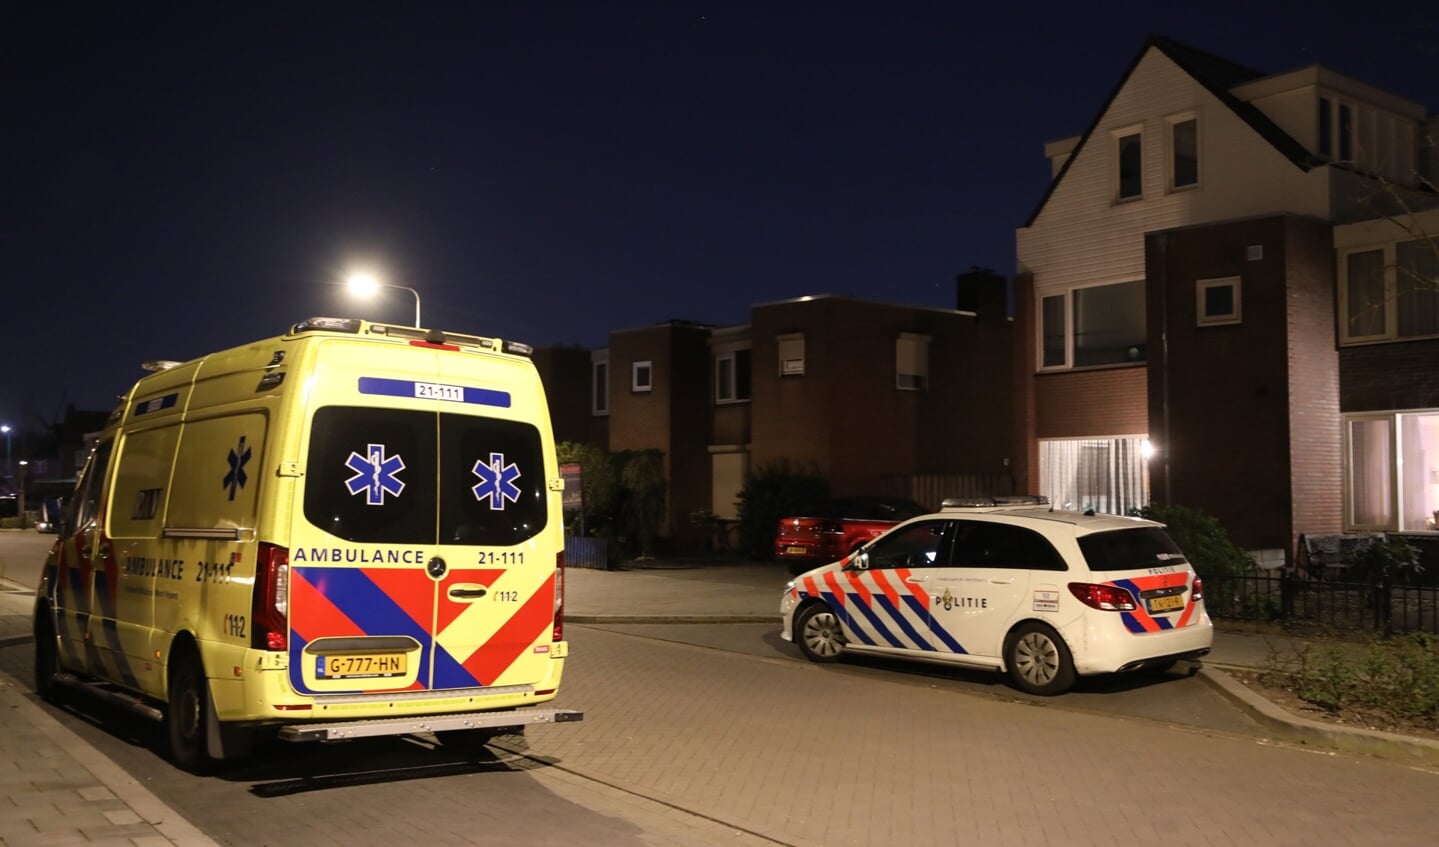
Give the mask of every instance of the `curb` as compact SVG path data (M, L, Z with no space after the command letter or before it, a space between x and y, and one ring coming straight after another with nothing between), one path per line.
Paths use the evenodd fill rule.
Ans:
M721 624L744 623L772 623L778 625L779 615L730 614L708 615L601 615L568 614L564 616L565 623L598 625L651 624Z
M1321 746L1339 751L1439 767L1439 741L1412 737L1383 731L1333 725L1301 717L1259 695L1243 683L1236 680L1221 668L1205 664L1197 675L1216 691L1246 712L1262 726L1290 740L1306 745Z

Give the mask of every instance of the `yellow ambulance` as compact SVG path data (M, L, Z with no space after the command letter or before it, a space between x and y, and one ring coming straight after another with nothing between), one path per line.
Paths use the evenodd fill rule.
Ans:
M48 697L77 685L165 723L168 752L178 765L198 772L214 761L245 756L264 732L292 742L429 732L460 746L526 724L580 720L581 711L534 708L556 698L567 648L563 636L562 484L544 391L527 346L512 341L339 318L316 318L296 324L284 335L184 362L155 362L113 413L77 484L42 577L35 613L36 690Z

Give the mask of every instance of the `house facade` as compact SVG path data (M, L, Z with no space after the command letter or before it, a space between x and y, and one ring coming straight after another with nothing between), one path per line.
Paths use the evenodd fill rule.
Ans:
M749 324L720 327L680 321L610 333L608 346L583 356L538 350L536 359L550 395L556 433L585 433L585 440L610 451L656 449L664 453L668 496L663 533L680 550L708 542L708 529L691 518L696 512L734 521L745 477L756 469L784 463L824 474L834 495L875 494L918 476L985 475L1007 479L1013 428L1009 395L1013 385L1011 323L1004 311L1004 279L980 273L960 280L960 298L969 310L926 308L823 295L752 306ZM580 394L575 375L582 367L589 376L587 410L559 398L560 393Z
M1016 473L1022 486L1065 504L1119 513L1150 502L1194 506L1219 517L1239 545L1283 559L1293 552L1296 535L1364 528L1384 518L1392 529L1413 526L1422 509L1394 502L1406 440L1427 444L1435 388L1433 324L1411 320L1402 331L1397 314L1430 308L1419 293L1379 301L1399 289L1376 262L1393 257L1400 239L1375 221L1432 202L1433 162L1423 140L1437 125L1421 105L1317 66L1271 77L1164 38L1147 42L1084 134L1046 145L1053 181L1031 218L1017 231L1016 332ZM1356 486L1389 487L1389 501L1358 494L1366 522L1356 520ZM1381 473L1375 447L1385 425L1392 464ZM1395 362L1410 362L1407 388L1396 382ZM1348 263L1358 263L1358 281L1345 284ZM1355 472L1354 438L1366 458Z

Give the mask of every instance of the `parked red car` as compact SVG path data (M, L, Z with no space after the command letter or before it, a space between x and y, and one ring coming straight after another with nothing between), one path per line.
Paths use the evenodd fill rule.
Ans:
M803 510L796 516L782 518L779 522L774 548L776 558L789 563L791 571L798 573L814 566L838 560L900 522L933 511L903 498L883 497L851 497L831 500Z

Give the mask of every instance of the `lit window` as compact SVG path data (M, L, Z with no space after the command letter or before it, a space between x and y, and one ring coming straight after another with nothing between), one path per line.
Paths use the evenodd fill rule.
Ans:
M783 377L804 375L806 370L805 355L805 340L802 332L777 336L778 345L779 375Z
M1240 277L1228 277L1213 279L1201 279L1196 282L1196 305L1197 323L1200 327L1241 323Z
M929 336L902 332L896 341L896 388L903 390L926 390L928 383L928 347L930 340Z
M648 361L632 363L632 392L648 392L652 390L652 362Z
M1075 289L1072 293L1073 366L1080 367L1138 362L1146 359L1147 331L1143 281L1122 283Z

